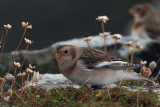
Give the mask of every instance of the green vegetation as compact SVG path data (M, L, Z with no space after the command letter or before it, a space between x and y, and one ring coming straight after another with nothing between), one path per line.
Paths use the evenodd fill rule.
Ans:
M65 89L52 89L48 91L43 90L38 88L30 87L32 88L27 88L22 92L23 91L19 91L13 92L13 93L9 100L7 101L2 102L2 99L0 99L0 102L4 103L1 105L5 105L14 106L12 105L19 106L25 106L23 105L30 106L39 107L50 106L54 107L55 106L67 106L71 107L80 106L84 107L97 106L111 106L111 105L116 107L123 106L136 106L137 104L137 92L129 91L126 89L117 87L112 89L109 89L111 99L109 101L109 98L107 90L96 91L91 88L88 88L84 86L83 87L79 89L74 89L76 88L69 87ZM154 90L148 90L148 92L138 91L138 99L139 105L140 107L149 106L157 106L159 105L158 98L157 94L152 91Z

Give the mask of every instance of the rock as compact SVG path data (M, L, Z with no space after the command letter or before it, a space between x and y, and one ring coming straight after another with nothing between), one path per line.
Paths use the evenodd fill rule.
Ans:
M38 84L39 87L45 90L48 90L54 88L64 88L72 86L76 88L77 88L80 86L73 83L61 74L40 74L39 77L40 78L38 82L38 83L32 83L32 79L30 83L25 86L25 87L36 86L34 85Z

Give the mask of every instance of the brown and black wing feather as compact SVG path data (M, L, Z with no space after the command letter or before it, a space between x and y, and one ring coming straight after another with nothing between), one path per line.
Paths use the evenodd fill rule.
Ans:
M85 65L87 69L91 69L95 68L96 65L100 63L105 61L110 62L114 60L115 61L122 61L122 59L119 59L115 57L107 55L106 53L98 49L92 48L82 48L82 54L78 60L84 61L83 62Z
M106 54L106 53L98 49L92 48L82 48L82 53L80 57L79 56L78 60L81 60L85 66L87 70L88 69L107 69L105 68L114 69L126 69L130 68L135 69L141 69L141 66L139 64L123 63L126 62L121 59L113 56L110 56ZM100 66L101 67L97 67L98 63L99 64L103 62L109 62L108 64Z

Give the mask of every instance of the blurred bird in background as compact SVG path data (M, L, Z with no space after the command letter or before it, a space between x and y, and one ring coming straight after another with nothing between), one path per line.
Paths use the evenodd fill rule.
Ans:
M156 12L153 6L150 4L146 2L138 4L137 4L132 7L129 11L129 13L133 15L134 19L134 23L133 21L131 32L132 32L132 36L136 36L137 35L141 38L148 38L148 37L156 40L156 39L160 40L160 21Z

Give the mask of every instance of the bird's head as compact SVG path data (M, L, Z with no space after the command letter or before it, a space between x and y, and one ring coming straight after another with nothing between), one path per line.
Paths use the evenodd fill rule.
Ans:
M72 66L72 65L74 62L76 58L79 51L79 48L75 46L71 45L61 45L63 46L58 46L56 50L56 54L55 57L59 65L60 66L65 68L68 67Z
M152 5L146 2L138 4L134 5L131 9L130 7L129 13L133 15L135 20L135 21L139 22L143 22L151 19L152 17L152 20L158 20L158 17L154 8Z

